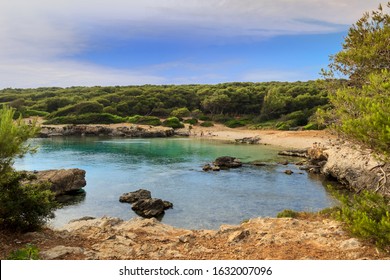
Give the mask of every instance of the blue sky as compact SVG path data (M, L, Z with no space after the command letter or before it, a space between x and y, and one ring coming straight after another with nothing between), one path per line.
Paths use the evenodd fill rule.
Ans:
M319 78L320 69L326 67L330 55L339 51L349 26L361 17L363 13L377 8L380 2L368 0L210 0L141 0L0 0L0 88L22 88L48 86L72 86L117 85L215 83L238 81L260 82L265 81L302 81Z

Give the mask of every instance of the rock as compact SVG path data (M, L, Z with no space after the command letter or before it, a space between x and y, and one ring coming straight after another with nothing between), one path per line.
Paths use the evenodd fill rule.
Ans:
M29 180L24 181L24 183L35 183L37 182L42 183L48 183L51 185L50 189L54 192L56 196L80 190L86 185L85 174L85 170L76 168L72 169L48 170L28 173L33 174L33 176L29 176Z
M165 209L166 209L166 203L160 199L152 198L148 198L150 199L143 199L139 200L132 204L132 210L133 210L139 215L146 218L156 217L161 215L163 214Z
M241 231L237 231L228 236L228 242L232 243L236 243L241 241L248 237L250 234L249 230L245 230Z
M138 190L133 192L131 192L122 194L119 199L120 202L134 203L135 202L142 199L150 199L151 197L151 192L147 190L141 189Z
M215 161L214 163L215 165L220 167L221 168L237 168L242 166L242 162L237 158L229 156L225 156L221 157L218 157Z
M220 171L220 167L218 166L213 166L212 169L212 171Z
M284 173L288 175L292 175L294 172L291 170L285 170Z
M84 252L84 250L82 248L78 247L68 247L60 245L40 253L43 258L43 259L50 260L57 259L62 257L68 254L83 254Z
M205 164L202 169L204 170L202 171L207 171L205 172L212 170L212 166L209 164Z
M168 201L163 201L164 205L164 210L168 209L173 208L173 203L172 203Z
M308 155L308 150L306 149L301 149L297 150L289 150L278 152L278 155L286 156L301 157L307 157Z
M260 140L260 137L259 136L255 136L253 137L246 137L239 139L235 139L236 144L237 143L252 144L258 144Z
M361 247L361 243L355 238L351 238L349 239L344 241L340 243L340 248L344 250L350 250L359 249L357 248Z

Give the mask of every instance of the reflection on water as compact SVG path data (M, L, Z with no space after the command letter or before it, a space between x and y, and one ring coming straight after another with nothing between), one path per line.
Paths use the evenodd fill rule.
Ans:
M279 212L287 208L299 211L314 211L331 206L336 203L325 190L319 177L301 172L293 163L287 166L279 165L254 166L246 165L242 168L216 172L202 172L202 166L213 161L217 157L227 155L240 158L243 162L260 161L268 163L284 161L286 159L277 155L278 149L272 146L227 144L222 142L183 138L145 139L120 139L81 137L72 138L33 139L33 143L39 145L40 149L36 154L17 161L15 166L21 170L37 170L67 168L80 168L86 170L87 185L83 194L78 194L72 203L66 202L66 206L56 211L56 218L51 222L55 226L61 226L70 220L86 216L100 217L106 215L128 219L136 216L128 203L119 203L119 196L126 192L134 191L141 188L150 190L155 197L170 201L174 204L174 208L166 211L163 222L175 226L189 228L205 228L214 229L225 223L236 224L248 218L260 216L275 216ZM286 169L294 171L292 175L283 174Z

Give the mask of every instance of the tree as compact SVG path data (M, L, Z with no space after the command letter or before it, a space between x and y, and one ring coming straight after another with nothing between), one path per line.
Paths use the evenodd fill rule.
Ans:
M20 118L14 122L15 110L4 106L0 111L0 227L4 228L22 230L28 230L35 229L43 225L45 221L53 215L53 210L56 206L53 193L49 190L49 186L42 184L33 184L21 183L26 176L19 172L16 172L12 167L15 157L23 157L26 153L35 151L33 147L25 142L37 133L39 128L35 122L30 125L25 124Z
M342 51L330 57L331 61L328 71L322 71L326 78L334 78L336 73L340 75L349 79L349 85L362 86L367 80L368 76L372 73L379 73L385 69L390 70L390 16L380 4L378 11L366 12L356 23L352 25L344 42ZM388 2L386 7L390 8L390 2Z
M343 50L331 57L330 70L324 74L334 79L334 73L338 72L350 79L343 83L333 79L330 85L334 88L329 90L329 98L333 108L327 115L332 122L332 127L346 137L356 140L389 157L390 145L390 23L390 17L380 5L378 10L370 13L365 13L361 19L351 27L343 45ZM390 8L390 1L386 7Z

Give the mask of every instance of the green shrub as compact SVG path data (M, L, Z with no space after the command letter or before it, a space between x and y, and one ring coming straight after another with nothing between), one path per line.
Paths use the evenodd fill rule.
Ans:
M176 117L180 119L181 118L190 116L191 112L187 109L189 108L184 107L183 108L179 108L172 111L170 114L172 117Z
M232 120L225 122L224 125L230 128L233 128L242 127L246 125L247 125L248 122L244 120Z
M198 119L202 121L211 121L211 118L209 116L205 115L200 115Z
M308 123L307 125L302 128L305 130L319 130L320 128L318 124L316 123Z
M363 191L362 193L351 196L345 195L336 195L343 204L335 214L336 218L344 222L348 230L354 235L368 241L375 243L378 248L390 251L390 208L389 199L378 194L367 191Z
M38 116L42 117L46 117L50 114L47 112L38 110L34 110L30 109L31 110L25 110L23 113L23 117Z
M184 126L177 117L172 117L167 119L161 124L166 127L170 127L174 129L183 128Z
M127 120L126 119L118 116L107 113L87 113L89 114L85 114L74 116L69 116L57 117L44 122L44 124L104 124L119 123L124 122Z
M95 101L85 101L73 105L69 105L65 107L59 109L51 114L51 118L58 117L72 115L77 115L91 113L101 113L103 110L103 105Z
M154 116L146 116L134 115L134 116L127 118L127 121L131 123L147 125L158 126L162 124L159 118Z
M194 125L198 124L198 119L194 118L192 118L190 119L184 120L184 123L188 123L189 124Z
M8 260L38 260L39 258L39 252L38 248L34 245L30 244L26 244L24 248L13 251L8 257Z
M298 216L298 212L295 211L290 209L286 209L282 211L277 214L277 218L296 218Z
M0 227L14 230L23 231L34 230L40 228L46 221L54 216L53 212L57 205L54 199L54 193L50 190L50 186L46 184L21 184L22 175L14 171L11 171L1 175L0 180Z
M209 121L204 121L204 122L200 124L200 126L205 127L210 127L214 126L213 122Z

